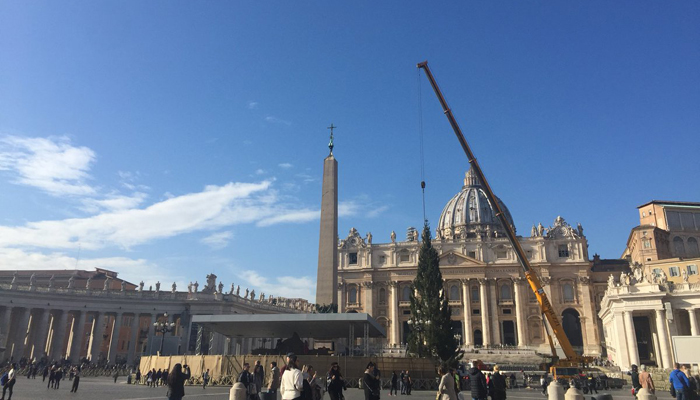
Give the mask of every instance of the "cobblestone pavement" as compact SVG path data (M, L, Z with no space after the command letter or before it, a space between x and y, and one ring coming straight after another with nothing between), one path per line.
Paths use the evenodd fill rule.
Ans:
M151 388L141 385L128 385L122 379L116 384L110 378L82 378L78 393L70 393L72 382L68 380L62 381L60 390L48 389L41 379L31 380L19 378L15 386L13 400L58 400L69 399L92 400L161 400L166 399L166 387ZM199 386L185 386L185 400L228 400L230 387L208 387L204 390ZM545 398L538 389L516 389L507 391L507 400L544 400ZM397 396L396 400L435 400L435 391L414 391L411 396ZM629 389L607 391L617 400L634 400ZM358 389L350 389L345 392L346 400L364 400L364 393ZM658 399L672 400L668 392L657 392ZM388 391L383 390L381 394L382 400L395 398L388 395ZM585 395L584 400L591 400L591 395ZM329 400L326 394L323 400Z

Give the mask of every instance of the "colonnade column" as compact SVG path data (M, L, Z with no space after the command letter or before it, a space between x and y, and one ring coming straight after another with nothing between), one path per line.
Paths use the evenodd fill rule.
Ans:
M514 285L514 297L515 303L516 319L517 339L516 343L518 347L522 347L526 345L525 323L523 306L522 295L520 288L522 283L524 279L521 277L517 277L513 279Z
M671 368L672 364L670 354L669 343L669 339L667 334L666 325L666 321L665 310L656 310L656 325L660 348L661 354L662 368Z
M636 335L631 311L625 311L624 313L627 344L629 353L629 358L630 364L639 365L639 358L637 344Z
M5 307L5 311L3 315L2 321L2 325L0 327L0 348L6 348L5 353L9 355L8 350L9 346L11 342L10 337L10 330L12 318L13 307L9 307ZM3 359L8 357L3 354Z
M482 330L483 346L487 347L491 345L490 326L490 320L488 302L488 282L486 278L479 278L480 288L480 302L481 310Z
M469 281L468 279L464 279L461 281L462 285L463 311L464 328L463 331L463 342L465 346L473 346L473 339L472 341L473 334L473 330L471 316L471 304Z
M699 335L698 330L698 323L697 319L696 310L691 308L692 309L688 309L689 318L690 324L691 335L693 336L697 336Z
M48 354L46 347L47 343L49 327L51 312L49 309L45 309L37 327L37 332L35 338L33 353L33 357L41 358L45 353Z
M373 289L374 285L372 281L363 281L364 298L364 302L363 306L364 312L373 317L374 312L373 307Z
M131 338L129 342L127 354L127 364L130 365L132 364L135 358L135 355L138 343L137 344L138 338L138 334L140 330L140 314L135 314L132 321L131 326L131 331L130 336Z
M25 343L29 327L29 323L31 314L31 308L25 308L23 313L21 314L17 328L15 334L13 355L16 360L24 356L25 347Z
M147 341L148 349L148 354L155 354L156 349L153 347L155 340L155 324L157 321L157 315L155 314L151 314L151 320L149 326Z
M399 339L399 324L398 301L398 282L393 281L389 282L390 290L390 296L391 306L390 310L391 322L391 345L397 345L401 343Z
M499 309L498 304L497 292L499 292L498 281L493 277L493 289L489 291L489 301L486 306L489 307L489 314L493 310L493 315L489 319L491 323L492 333L491 337L492 341L492 344L499 345L501 344L501 327L498 312Z
M55 310L54 317L54 321L59 321L53 324L52 342L50 347L48 353L52 359L63 359L66 354L66 349L64 348L65 336L67 325L68 311L64 310ZM56 319L56 313L61 312L60 318Z
M83 341L85 335L84 330L86 319L86 311L78 311L74 314L74 318L72 328L72 341L70 345L70 352L69 357L71 362L75 363L79 361L82 349ZM66 315L69 313L65 312L63 313Z
M99 358L101 351L101 347L103 339L104 330L103 319L104 314L101 312L95 312L95 316L92 329L91 336L90 356L90 360L93 364L99 362Z
M123 314L120 312L116 314L111 336L108 354L108 363L111 365L116 362L117 348L118 345Z

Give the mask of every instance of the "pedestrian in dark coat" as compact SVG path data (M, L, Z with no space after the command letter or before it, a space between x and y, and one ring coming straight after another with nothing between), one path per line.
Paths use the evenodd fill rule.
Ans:
M487 387L486 379L483 373L476 367L469 368L468 374L470 386L471 395L472 399L481 400L486 399L488 394Z
M184 386L185 382L189 379L191 375L189 366L187 365L184 366L184 373L183 370L183 366L179 363L174 366L172 371L168 375L168 379L167 383L168 389L167 394L168 400L182 400L185 394L184 390Z
M363 378L363 387L365 396L365 400L380 400L380 384L379 379L375 377L374 368L375 370L375 365L373 362L369 362L365 371Z
M331 364L331 367L327 375L327 389L329 396L331 400L340 400L343 396L342 392L345 388L344 380L339 367L338 363L335 362Z
M54 378L54 389L59 389L60 383L63 377L63 372L62 368L57 368Z
M489 391L492 400L506 400L506 381L505 376L500 373L498 366L494 366L494 373L491 377L489 384Z

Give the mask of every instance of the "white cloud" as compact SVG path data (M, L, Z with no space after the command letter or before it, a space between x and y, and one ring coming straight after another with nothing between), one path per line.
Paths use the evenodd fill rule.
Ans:
M278 166L283 169L289 169L293 167L293 164L289 163L282 163L278 164Z
M147 194L141 192L137 192L129 196L114 194L109 196L105 199L100 200L91 198L83 199L82 201L84 206L83 208L86 212L93 213L104 211L120 211L135 208L142 204L148 196Z
M286 126L290 126L293 124L289 121L287 121L274 116L268 116L264 119L268 122L272 123L286 125Z
M262 227L283 223L300 223L312 221L320 218L320 210L306 210L300 210L290 211L266 217L260 220L256 225Z
M256 175L262 175L266 173L266 171L262 169L257 169L255 172Z
M218 232L208 236L200 240L200 242L214 249L221 249L227 247L230 241L233 237L233 232L229 231L225 231L221 232Z
M338 207L338 211L339 217L345 217L352 216L356 215L359 209L361 208L360 205L353 201L342 201L344 202L339 202Z
M368 218L373 218L377 217L384 212L389 209L389 206L385 205L370 210L366 213Z
M249 270L245 270L238 274L238 277L250 284L252 289L259 293L262 292L267 296L272 295L276 297L297 298L307 299L311 302L315 302L315 294L316 288L313 278L305 276L286 276L276 277L273 282L262 276L255 271Z
M91 195L95 193L95 189L85 182L91 177L88 173L91 165L95 160L95 153L87 147L75 147L71 145L68 137L30 138L14 136L5 136L0 139L0 170L9 171L15 174L14 183L38 188L54 196L81 195Z
M247 106L249 110L257 109L259 105L259 103L254 101L249 101Z

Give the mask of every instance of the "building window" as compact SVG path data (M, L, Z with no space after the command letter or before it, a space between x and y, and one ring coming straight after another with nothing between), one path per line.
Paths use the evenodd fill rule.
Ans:
M512 314L512 310L510 309L503 309L502 311L504 315L510 315Z
M500 291L501 300L512 300L511 289L509 285L505 284L501 286Z
M471 301L479 304L480 298L479 288L477 286L473 286L471 289Z
M357 302L357 289L353 287L349 289L348 296L348 303L352 304L356 304Z
M480 309L473 309L472 311L472 315L480 315Z
M403 313L403 315L411 315L411 311L409 310L404 310Z
M497 259L504 259L508 258L508 253L506 249L497 249L496 251L496 255Z
M679 237L675 237L673 240L673 243L676 257L685 257L685 249L683 239Z
M358 260L357 253L355 252L351 253L349 253L349 264L352 265L356 265Z
M698 269L697 265L693 265L695 264L686 266L688 275L697 275L698 273Z
M533 254L532 250L527 250L525 251L527 259L531 259L533 258Z
M410 301L411 288L409 286L405 286L402 291L402 301Z
M570 303L574 302L574 292L573 287L570 283L565 283L562 288L563 294L563 301L566 303Z
M449 300L454 301L458 301L460 300L459 289L456 285L452 285L450 288L449 295Z
M410 260L410 256L408 252L406 251L404 251L400 253L399 257L400 262L409 262Z
M692 258L700 256L700 249L698 245L698 243L696 239L692 237L689 237L687 243L688 247L687 252L687 256Z
M476 259L476 252L474 251L469 251L468 253L468 257L475 259Z
M529 302L537 302L537 299L535 294L532 290L528 290L529 295L528 298Z
M644 250L645 249L650 249L651 247L651 241L648 239L643 239L642 241Z
M654 275L658 277L661 276L662 270L658 268L654 268L652 272L654 273Z
M386 304L386 292L385 288L380 288L379 291L378 298L379 304Z
M669 276L674 277L679 276L679 268L675 266L669 268Z
M386 263L386 256L384 255L380 255L379 258L379 264L382 265Z
M564 245L559 245L558 248L558 254L560 258L568 258L569 256L569 252L568 247L565 243Z

